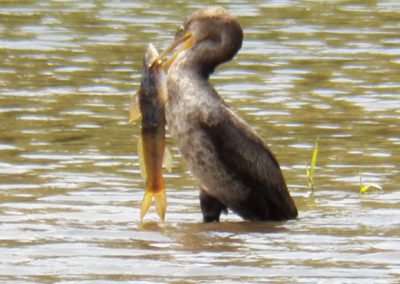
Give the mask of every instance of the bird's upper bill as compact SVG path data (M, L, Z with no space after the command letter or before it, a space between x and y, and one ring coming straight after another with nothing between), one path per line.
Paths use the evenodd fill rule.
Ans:
M178 54L182 51L192 46L194 41L193 42L193 37L192 33L188 31L189 32L182 33L178 33L175 39L172 43L166 50L162 52L154 62L161 64L163 68L168 68L173 62ZM175 48L180 45L181 45L168 59L164 60L165 57L175 49Z

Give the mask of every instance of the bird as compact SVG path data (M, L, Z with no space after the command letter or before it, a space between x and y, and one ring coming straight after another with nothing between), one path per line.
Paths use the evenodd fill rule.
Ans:
M247 221L284 221L297 218L298 212L294 201L289 192L279 164L274 155L251 126L234 112L217 92L208 79L216 67L232 59L242 46L243 32L239 21L220 6L209 6L193 12L184 22L177 32L173 43L160 54L156 61L161 63L167 71L167 97L165 113L169 132L176 142L181 155L199 184L199 199L203 222L219 222L221 214L232 211Z

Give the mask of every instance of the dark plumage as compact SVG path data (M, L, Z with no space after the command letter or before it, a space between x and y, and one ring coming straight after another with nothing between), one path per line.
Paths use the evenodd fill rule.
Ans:
M183 157L200 184L200 203L204 222L219 221L220 214L228 208L247 220L284 220L297 218L297 209L290 195L276 158L250 126L230 109L208 81L208 77L218 65L232 59L241 47L243 36L242 30L237 20L220 7L208 7L192 14L186 21L177 35L174 47L179 43L183 44L166 64L170 66L167 83L168 91L168 98L166 106L166 117L171 134L176 140ZM169 48L161 57L173 49Z

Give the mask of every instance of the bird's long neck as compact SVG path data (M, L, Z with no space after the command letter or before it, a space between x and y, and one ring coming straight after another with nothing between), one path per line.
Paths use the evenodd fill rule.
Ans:
M167 82L168 86L168 100L179 100L190 97L194 97L198 101L202 100L205 96L214 95L214 88L210 83L208 79L208 75L204 73L199 69L190 64L185 56L181 55L176 59L174 63L170 68L168 72L168 78Z

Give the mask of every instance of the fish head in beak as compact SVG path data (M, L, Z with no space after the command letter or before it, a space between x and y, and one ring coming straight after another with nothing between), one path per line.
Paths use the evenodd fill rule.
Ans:
M160 64L161 64L163 68L169 68L169 67L173 62L179 53L189 48L193 45L193 36L191 32L189 31L185 31L183 27L183 25L178 31L176 34L175 39L168 48L164 50L153 63ZM167 55L174 51L176 48L176 50L169 58L165 59Z

